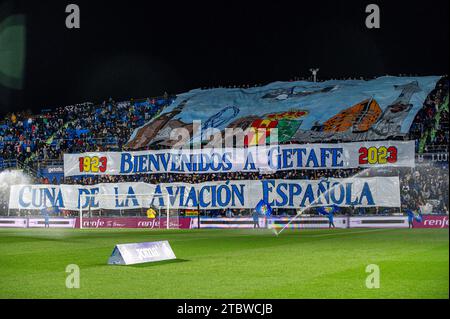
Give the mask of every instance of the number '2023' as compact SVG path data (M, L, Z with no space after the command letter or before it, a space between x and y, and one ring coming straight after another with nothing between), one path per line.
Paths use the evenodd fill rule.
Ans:
M368 148L364 147L359 149L359 164L363 165L366 164L380 164L393 163L397 162L397 148L393 146L389 147L388 148L384 146L378 147L373 146Z

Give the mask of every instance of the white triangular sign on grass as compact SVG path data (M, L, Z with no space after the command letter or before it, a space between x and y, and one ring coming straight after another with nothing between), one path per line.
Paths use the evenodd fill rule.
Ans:
M168 241L160 241L156 242L133 243L127 244L120 244L116 245L111 255L108 260L108 264L117 265L126 265L158 261L176 259L176 257Z

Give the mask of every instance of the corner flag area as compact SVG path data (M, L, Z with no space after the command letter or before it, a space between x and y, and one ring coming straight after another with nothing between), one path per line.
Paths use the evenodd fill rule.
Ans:
M0 298L264 298L449 298L449 229L379 229L287 230L277 237L268 230L232 230L228 229L172 230L111 229L0 229ZM127 266L107 266L107 260L116 244L169 240L177 259L153 263ZM367 282L373 264L380 268L381 284L378 289L371 289ZM67 274L74 266L79 268L80 289L67 288Z

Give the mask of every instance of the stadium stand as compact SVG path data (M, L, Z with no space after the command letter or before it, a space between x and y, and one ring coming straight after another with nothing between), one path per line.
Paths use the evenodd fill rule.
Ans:
M111 99L100 104L86 103L61 107L53 111L45 110L37 115L33 115L28 112L23 112L8 114L0 123L0 158L3 163L13 159L34 169L38 168L32 162L43 164L53 160L62 160L62 153L67 152L119 150L128 139L131 132L155 115L165 106L171 103L168 97L140 100L133 100L117 103ZM80 118L80 114L86 115Z
M114 176L88 176L80 178L63 178L62 172L55 169L62 166L62 154L92 151L118 151L123 149L135 129L142 126L174 102L175 97L166 94L161 97L117 102L110 99L99 104L85 103L56 108L55 110L43 110L40 114L34 115L29 112L20 112L6 115L0 122L0 171L9 168L21 168L33 176L35 183L50 184L81 184L90 185L98 183L105 183L137 181L150 183L169 182L185 182L198 183L206 181L273 178L284 179L317 179L331 177L349 177L360 171L360 169L332 170L303 170L281 171L269 174L239 172L223 174L198 174L194 175L172 174L165 174ZM408 139L415 140L417 156L436 154L447 154L446 160L436 162L428 162L424 165L417 165L415 169L393 168L389 169L386 174L401 176L402 205L417 208L429 200L436 201L432 212L448 214L448 186L449 98L449 87L448 76L443 76L437 83L435 89L428 95L422 108L417 113L409 130ZM235 216L249 213L244 211L235 210L231 213ZM387 214L392 212L388 210L380 211L376 210L369 213ZM225 215L225 211L212 211L210 215ZM4 211L7 201L3 198L0 203ZM283 214L296 213L284 210L274 214ZM358 210L354 213L368 213L367 210Z

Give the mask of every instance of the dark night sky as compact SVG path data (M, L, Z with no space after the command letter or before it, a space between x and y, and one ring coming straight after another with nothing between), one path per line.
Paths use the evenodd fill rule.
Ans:
M406 1L360 1L336 0L250 2L212 1L203 2L193 1L100 1L96 0L42 1L22 1L19 8L27 14L27 44L26 79L21 108L38 109L87 101L99 101L111 96L117 99L134 98L158 95L164 92L178 93L198 87L225 84L264 83L307 75L309 67L320 66L320 78L350 76L374 76L387 74L412 73L423 75L440 75L448 73L449 43L448 0ZM365 5L376 2L381 8L381 30L365 29ZM65 6L70 3L79 4L81 11L81 30L65 29Z

